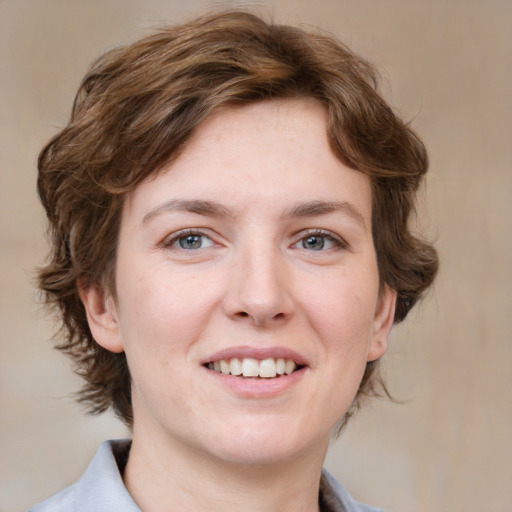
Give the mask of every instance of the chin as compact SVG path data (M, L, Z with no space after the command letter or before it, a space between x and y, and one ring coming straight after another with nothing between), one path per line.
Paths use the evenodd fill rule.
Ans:
M256 424L249 428L242 428L210 446L210 450L217 458L233 464L251 466L265 466L283 463L313 451L319 453L327 448L329 440L329 431L321 438L314 438L290 428L282 428L276 425L263 427Z

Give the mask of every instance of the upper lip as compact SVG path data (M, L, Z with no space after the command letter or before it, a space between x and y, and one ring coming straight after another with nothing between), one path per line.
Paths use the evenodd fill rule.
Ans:
M308 366L308 361L304 356L292 349L281 347L262 347L238 346L234 346L220 350L209 356L201 361L202 365L222 360L228 360L234 358L252 358L258 360L262 360L272 358L280 358L293 360L297 365L304 366Z

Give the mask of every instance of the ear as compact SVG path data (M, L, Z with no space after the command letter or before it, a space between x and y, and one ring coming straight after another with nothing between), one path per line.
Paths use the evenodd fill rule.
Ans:
M121 339L119 322L114 299L110 294L106 293L100 285L92 284L94 285L79 282L78 288L81 299L84 305L90 330L96 342L104 348L115 353L119 353L124 351L124 347Z
M377 305L373 322L373 331L368 353L367 357L367 361L373 361L378 359L384 355L388 346L388 337L393 325L397 296L397 292L385 285L380 295Z

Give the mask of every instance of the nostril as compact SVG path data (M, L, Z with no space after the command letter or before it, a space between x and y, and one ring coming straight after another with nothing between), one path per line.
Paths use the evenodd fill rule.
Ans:
M282 320L286 318L286 313L280 312L282 313L278 313L272 317L272 320ZM243 311L239 311L236 315L237 317L242 318L247 318L253 316L248 313L249 312ZM257 320L256 316L255 318L254 316L255 320Z

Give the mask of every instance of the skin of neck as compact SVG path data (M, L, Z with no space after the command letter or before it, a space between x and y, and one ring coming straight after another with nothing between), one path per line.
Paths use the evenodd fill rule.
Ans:
M202 510L229 512L233 511L256 512L319 512L318 496L321 471L329 440L288 460L262 465L235 464L219 460L167 438L163 442L160 436L139 430L134 426L132 447L123 478L126 488L139 507L146 512L167 512L179 510L184 512Z

